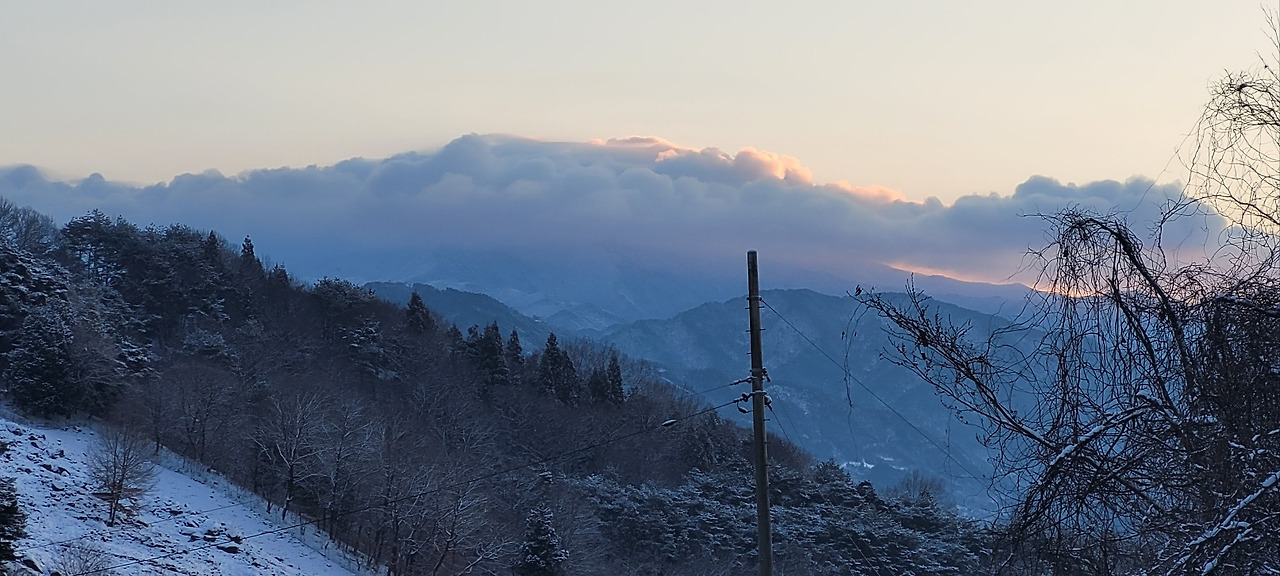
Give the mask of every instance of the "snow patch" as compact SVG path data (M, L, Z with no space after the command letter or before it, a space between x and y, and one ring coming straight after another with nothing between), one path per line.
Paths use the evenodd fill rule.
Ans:
M343 567L357 564L352 558L327 558L312 547L326 549L337 557L337 547L310 525L276 532L297 522L293 517L281 523L278 515L265 515L265 504L253 494L236 488L224 479L206 472L200 482L176 470L193 467L169 453L161 456L154 489L127 504L115 526L106 526L107 504L92 494L95 490L85 469L95 432L78 427L60 429L31 426L0 418L0 439L10 446L0 458L0 475L14 477L20 503L27 516L28 537L14 543L18 555L44 567L54 566L69 545L93 549L121 574L159 572L179 574L350 576L369 573ZM138 560L163 556L160 560L141 564Z

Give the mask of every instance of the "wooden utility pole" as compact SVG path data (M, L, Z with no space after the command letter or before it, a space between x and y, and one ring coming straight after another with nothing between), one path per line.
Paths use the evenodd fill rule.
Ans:
M749 298L752 400L753 404L753 441L755 456L755 468L759 569L759 576L773 576L768 482L768 468L765 426L766 395L764 389L765 372L763 367L760 310L760 300L757 265L757 254L755 250L747 252Z

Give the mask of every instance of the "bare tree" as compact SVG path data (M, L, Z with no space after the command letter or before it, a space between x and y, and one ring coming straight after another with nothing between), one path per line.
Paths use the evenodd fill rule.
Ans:
M142 436L121 428L107 428L99 434L92 449L88 454L88 472L109 505L108 525L114 525L122 499L139 497L153 486L155 471L153 464L147 459L148 443Z
M113 564L113 557L100 548L91 543L83 542L75 542L62 545L59 553L50 567L50 573L71 576L84 575L111 576L116 573L111 568Z
M329 407L318 437L320 447L317 451L318 472L311 480L320 505L325 515L322 525L334 536L340 535L349 523L345 522L340 523L336 520L356 504L358 493L366 478L373 473L372 453L375 449L374 435L376 427L360 403L353 399L339 399Z
M921 473L918 469L913 471L886 492L887 497L909 503L931 503L943 508L954 508L956 504L941 479Z
M998 465L1016 480L1020 499L1008 512L1006 569L1059 574L1280 574L1280 23L1270 14L1276 59L1253 71L1230 73L1213 86L1188 163L1189 179L1183 196L1167 203L1150 236L1139 235L1121 215L1069 210L1047 217L1055 241L1042 252L1041 297L1014 323L990 329L952 320L924 296L913 291L905 299L879 293L861 298L895 326L896 361L933 384L945 399L986 426ZM1165 234L1190 222L1217 234L1217 242L1201 257L1165 249Z
M253 435L253 440L261 455L274 471L282 492L282 504L281 517L287 516L292 501L297 495L298 490L321 473L318 461L324 446L321 440L324 422L325 398L315 393L303 393L285 398L272 398L268 412Z
M19 207L7 199L0 197L0 241L22 250L38 256L46 255L52 250L58 235L58 227L51 218L28 207Z
M215 464L225 451L226 441L237 419L237 397L234 393L234 376L229 372L213 364L196 361L186 361L173 364L160 378L167 391L157 393L157 398L172 393L173 414L168 424L177 428L179 442L185 455L205 464Z

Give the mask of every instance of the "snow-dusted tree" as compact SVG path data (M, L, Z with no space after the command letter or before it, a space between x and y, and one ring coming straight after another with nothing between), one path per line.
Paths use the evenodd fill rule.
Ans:
M363 317L355 320L354 326L342 330L342 339L354 363L359 367L361 377L372 383L371 388L376 396L376 381L392 379L396 373L395 355L384 338L381 324L375 318Z
M82 274L84 278L100 286L109 286L121 279L125 272L120 256L130 251L138 229L122 219L113 220L97 209L84 216L73 219L62 229L60 251L63 255L62 261L73 270Z
M139 497L152 487L155 477L154 466L147 457L150 451L147 441L140 435L122 428L106 428L100 432L87 456L88 474L109 504L108 525L113 525L122 500L126 498Z
M14 560L16 556L12 543L27 536L25 529L26 517L19 503L14 477L0 477L0 562Z
M518 555L518 559L512 571L518 576L558 576L563 573L562 568L568 557L568 552L561 547L560 541L553 526L553 515L550 509L544 507L532 510L527 517L525 538Z
M6 243L18 249L37 256L47 255L52 249L58 236L58 227L51 218L28 207L19 207L7 199L0 197L0 243Z
M355 325L364 312L367 306L378 299L373 293L346 280L329 278L323 278L317 282L310 291L320 309L322 321L322 335L325 340L331 342L338 342L346 335L344 329Z
M912 470L907 476L886 491L886 498L906 503L928 503L949 509L954 508L954 500L949 493L941 479L921 473L919 470Z
M73 378L71 357L73 345L72 330L59 308L51 305L35 308L23 321L21 330L14 340L12 349L7 353L7 368L4 375L14 402L20 408L44 417L71 414L78 409L83 395L79 385Z

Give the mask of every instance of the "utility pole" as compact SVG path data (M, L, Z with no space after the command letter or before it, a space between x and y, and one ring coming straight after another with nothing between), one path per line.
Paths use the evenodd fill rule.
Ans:
M766 396L764 389L765 371L763 367L760 310L760 300L756 251L752 250L747 253L749 297L752 401L753 399L753 441L755 456L755 470L758 540L759 576L773 576L768 482L768 468L765 427Z

